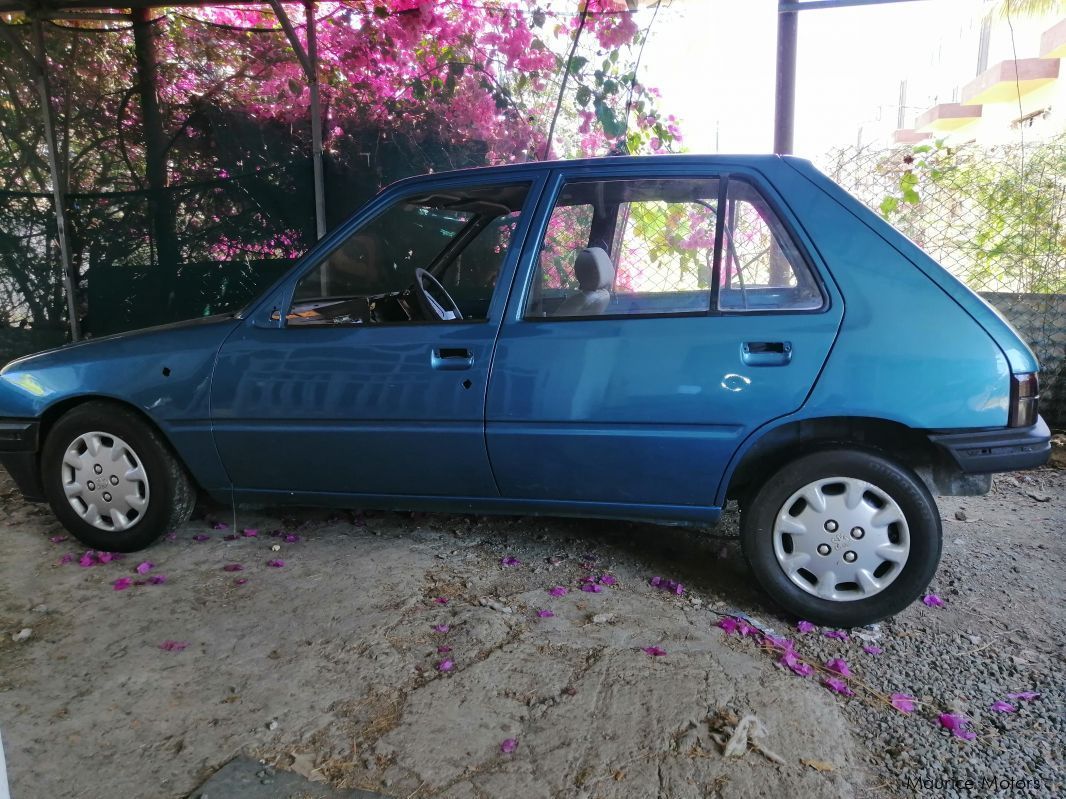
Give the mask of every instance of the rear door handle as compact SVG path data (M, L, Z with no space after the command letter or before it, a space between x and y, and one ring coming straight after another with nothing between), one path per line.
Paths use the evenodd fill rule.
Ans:
M432 348L430 361L432 368L440 370L466 370L472 368L475 359L469 349L463 348Z
M742 359L744 363L753 366L782 366L790 363L792 355L792 346L790 342L751 341L742 343Z

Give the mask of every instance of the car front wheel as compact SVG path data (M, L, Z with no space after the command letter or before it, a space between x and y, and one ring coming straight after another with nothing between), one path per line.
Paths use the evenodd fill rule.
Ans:
M195 490L184 469L158 431L128 409L108 402L88 402L71 410L58 420L47 436L42 452L41 469L46 497L59 520L76 538L91 548L108 551L131 552L146 547L168 531L177 528L189 518L195 502Z
M903 610L926 589L939 564L942 534L938 509L925 484L909 469L878 454L856 450L833 449L809 454L789 463L766 481L743 513L741 525L742 550L761 585L785 610L815 623L843 627L866 625Z

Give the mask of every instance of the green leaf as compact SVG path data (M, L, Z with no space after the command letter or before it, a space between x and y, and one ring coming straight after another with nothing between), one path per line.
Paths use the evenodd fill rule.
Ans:
M894 197L886 196L880 204L879 208L883 217L888 218L891 214L897 210L899 203L898 199Z
M605 134L610 138L614 138L622 135L625 131L625 127L624 123L620 122L613 109L611 108L601 100L597 99L595 103L595 110L596 116Z
M532 19L533 24L535 27L539 27L543 26L546 20L546 15L544 11L538 8L533 12Z
M580 73L580 72L588 62L588 59L582 56L575 56L569 60L568 67L569 74L576 75Z
M592 91L586 86L582 85L577 89L576 96L577 103L583 108L587 106L592 96Z

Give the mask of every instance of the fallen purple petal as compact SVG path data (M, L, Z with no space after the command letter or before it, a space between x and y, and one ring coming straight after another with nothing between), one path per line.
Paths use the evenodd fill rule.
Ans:
M935 594L930 594L923 596L922 601L926 606L933 607L943 607L945 604L942 598Z
M206 534L198 534L194 536L193 535L192 540L198 542L204 542L210 540L210 536Z
M57 565L64 565L73 562L76 558L75 554L67 552L63 554L57 562Z
M500 747L500 751L505 754L512 754L517 749L518 743L517 739L509 738L501 742Z
M447 605L449 601L447 597L439 596L435 598L434 597L433 602L440 605Z
M565 595L569 592L568 588L561 586L555 586L548 591L549 594L554 597L561 597Z
M852 676L852 674L847 664L843 659L837 658L833 658L825 661L825 667L830 671L845 677Z
M242 530L243 537L258 537L259 530L255 528L246 528Z
M550 610L544 609L537 612L538 617L543 618L552 618L555 614Z
M127 577L122 577L117 579L112 583L114 591L122 591L128 589L132 584L132 580Z
M149 577L147 581L149 584L156 585L162 584L166 582L166 577L161 574L154 574Z
M899 693L893 693L890 697L890 703L895 709L905 714L913 712L915 708L915 698L908 695Z
M613 576L609 574L603 574L599 579L599 584L607 586L613 586L617 584L617 579Z
M161 650L173 652L180 652L189 646L188 642L172 640L167 639L158 645Z
M96 559L101 564L105 564L109 563L113 560L120 560L121 558L116 556L114 553L106 552L101 551L101 552L96 553Z
M273 568L282 568L286 565L284 560L278 559L274 559L267 561L267 566Z
M296 534L285 534L283 540L287 543L296 543L302 540L300 536Z
M243 570L243 565L235 563L225 564L222 568L225 572L237 572Z
M804 620L799 620L796 625L796 629L801 633L805 634L813 631L816 629L816 625L808 621Z
M823 631L823 636L829 638L845 641L849 639L849 636L847 632L840 630Z
M810 676L813 672L813 666L800 660L792 650L786 650L778 662L782 665L787 667L794 673L802 677Z
M663 649L657 646L642 647L642 651L650 656L655 657L659 657L666 656L667 652Z
M82 555L79 561L79 565L83 568L88 568L93 566L97 562L94 551L88 551Z
M454 666L453 660L447 659L441 661L437 663L435 668L440 672L447 672L452 670Z
M719 619L717 626L722 629L728 634L732 634L737 632L740 622L736 617L726 616Z
M835 677L828 677L822 680L823 685L835 693L845 696L854 696L854 692L850 688L847 683L840 679Z
M437 653L446 654L452 651L452 647L447 645L441 645L436 648Z
M56 544L61 543L69 539L66 536L55 535L57 536L52 536L48 539L51 543Z
M584 584L580 587L582 591L590 593L599 593L603 591L602 585L596 584Z
M139 564L136 568L137 574L145 574L154 568L155 564L151 562L146 561Z
M1008 698L1024 701L1029 701L1037 698L1041 696L1040 692L1028 691L1023 692L1007 693Z
M863 645L863 651L868 654L875 655L879 655L883 653L883 649L881 647L874 645Z
M243 578L238 578L234 580L234 584L240 586L238 585L243 585L247 583L249 579L241 577Z
M652 586L669 592L681 597L685 591L684 585L674 580L655 576L649 581Z
M779 638L769 635L765 635L762 640L763 645L773 650L785 652L794 650L794 644L790 639Z
M1000 700L993 703L990 707L993 711L1004 713L1012 713L1017 712L1017 707L1011 704L1001 700Z
M229 524L219 521L215 521L217 522L212 523L212 529L217 530L224 530L229 529Z
M941 713L938 718L939 724L949 730L956 737L966 740L972 740L976 738L976 734L966 729L966 725L969 721L961 716L948 713Z
M166 541L172 542L177 539L177 532L170 532L164 537Z
M512 567L516 566L521 565L521 561L517 558L513 556L506 556L500 559L500 565L506 567Z
M433 626L433 630L438 633L448 633L450 630L450 626L447 624L439 624Z

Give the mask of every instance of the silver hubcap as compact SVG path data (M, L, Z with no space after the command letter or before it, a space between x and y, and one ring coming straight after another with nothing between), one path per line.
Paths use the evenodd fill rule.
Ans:
M867 598L884 590L898 577L907 561L910 549L909 529L903 511L885 491L866 481L844 477L831 477L812 482L793 494L783 505L776 516L773 532L774 551L781 568L793 583L808 593L823 599L835 601L852 601Z
M149 482L141 460L127 443L112 434L95 431L83 434L74 439L64 453L62 471L63 488L69 503L84 521L99 529L111 532L120 532L130 529L143 517L149 503Z

